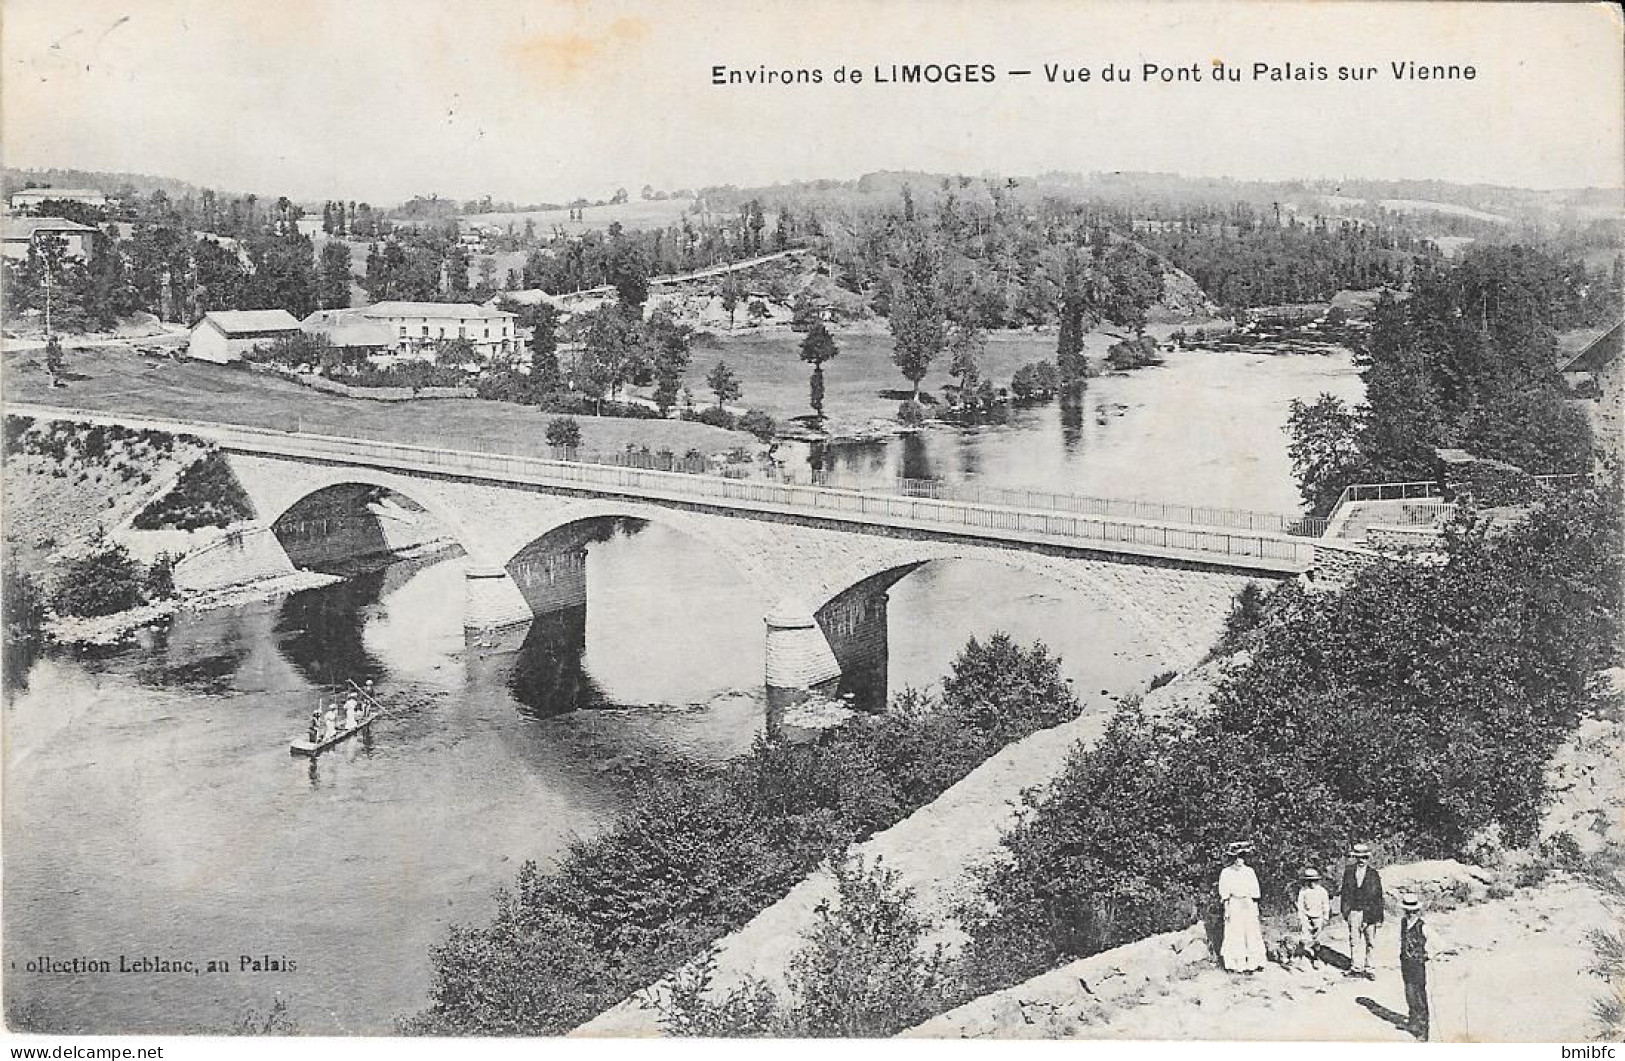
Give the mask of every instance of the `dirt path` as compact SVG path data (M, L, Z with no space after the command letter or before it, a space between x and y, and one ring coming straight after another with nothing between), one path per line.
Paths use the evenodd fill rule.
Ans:
M1586 938L1590 930L1615 927L1615 918L1591 889L1566 880L1499 900L1428 915L1429 925L1443 942L1444 953L1429 964L1434 1041L1585 1041L1592 1033L1591 1003L1604 989L1602 981L1584 972L1592 954ZM1392 1023L1405 1017L1405 996L1398 968L1396 930L1391 924L1380 934L1375 981L1347 978L1333 969L1287 971L1272 964L1256 976L1239 978L1208 965L1193 978L1165 983L1099 1023L1079 1026L1076 1035L1094 1038L1409 1041L1410 1036Z

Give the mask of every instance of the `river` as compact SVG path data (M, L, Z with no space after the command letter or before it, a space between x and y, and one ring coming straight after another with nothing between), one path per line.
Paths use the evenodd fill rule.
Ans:
M745 749L763 728L762 602L724 559L658 524L625 524L587 548L588 605L576 615L467 644L461 629L462 559L412 560L270 602L182 616L126 649L93 656L53 651L10 673L5 709L5 985L11 1024L59 1032L220 1031L279 999L306 1033L384 1033L428 1001L430 949L453 923L482 923L525 859L546 863L611 820L640 775L687 760L720 761ZM1349 357L1173 354L1165 367L1093 381L1077 416L1051 405L1019 410L1005 426L927 432L875 446L838 447L817 459L850 475L928 477L1290 512L1296 507L1280 426L1290 397L1359 393ZM891 590L889 688L936 682L967 637L1001 631L1051 644L1089 708L1152 676L1155 658L1108 610L1073 597L1036 576L975 562L931 563ZM397 713L313 764L287 754L323 684L371 677ZM223 963L228 972L113 974L28 972L29 963L121 958Z

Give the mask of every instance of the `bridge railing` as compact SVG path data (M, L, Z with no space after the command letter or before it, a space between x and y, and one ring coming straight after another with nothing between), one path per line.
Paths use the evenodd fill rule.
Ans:
M1202 553L1307 566L1313 556L1312 544L1278 533L1245 533L1210 528L1161 525L1070 513L1017 510L962 502L881 494L764 480L736 479L504 454L446 450L396 443L265 432L277 443L274 451L319 457L368 458L379 462L495 479L590 488L677 500L729 502L847 516L865 516L950 530L960 528L1041 536L1065 543L1129 544L1183 553Z
M981 484L898 478L885 485L893 492L904 496L1016 508L1043 509L1082 515L1151 520L1205 527L1224 528L1301 536L1317 536L1324 528L1324 520L1276 513L1144 500L1106 498L1033 489L1000 487ZM835 489L872 490L876 487L830 473L816 473L811 483Z
M901 496L1015 508L1040 509L1083 515L1160 521L1198 526L1315 537L1324 533L1326 519L1268 512L1145 500L1107 498L1042 490L899 477L877 481L824 470L782 472L775 481L865 493L889 493ZM707 457L680 457L668 451L653 453L637 450L593 454L555 446L547 454L552 460L610 465L689 474L718 474ZM720 474L735 478L748 478L749 463L723 465ZM481 451L501 452L500 446L482 444Z

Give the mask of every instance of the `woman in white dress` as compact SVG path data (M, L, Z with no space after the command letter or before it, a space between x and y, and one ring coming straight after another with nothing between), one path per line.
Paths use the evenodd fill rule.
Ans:
M1221 956L1224 967L1231 972L1251 973L1263 968L1265 953L1257 902L1260 896L1259 884L1254 870L1245 864L1245 856L1252 846L1244 841L1229 844L1227 852L1232 862L1221 872L1218 882L1219 896L1224 908L1224 929Z

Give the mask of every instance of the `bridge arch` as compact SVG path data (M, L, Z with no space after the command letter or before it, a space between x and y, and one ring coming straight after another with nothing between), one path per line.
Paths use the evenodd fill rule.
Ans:
M820 626L844 665L884 652L884 645L874 646L875 629L874 603L902 579L936 560L965 560L996 564L1039 576L1110 610L1137 632L1165 666L1180 670L1200 660L1219 633L1231 598L1250 579L1234 575L1122 564L1082 557L1055 556L1024 550L906 540L876 555L865 556L827 572L810 598Z
M783 595L782 579L777 577L770 557L765 555L758 540L761 528L746 521L722 521L695 516L678 509L611 500L582 500L571 502L537 522L530 521L495 544L493 554L499 561L498 566L507 569L527 550L536 544L571 527L608 519L632 519L663 526L709 547L723 557L767 600L772 601Z
M297 475L290 475L279 490L271 491L262 489L251 492L259 522L267 528L273 528L298 506L321 493L348 486L363 486L381 489L404 498L429 514L463 549L470 557L483 558L482 537L465 520L459 511L439 495L431 481L406 477L357 466L348 466L317 469L302 464Z

